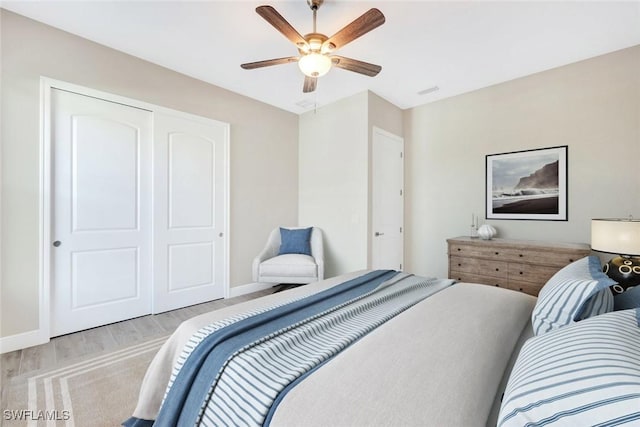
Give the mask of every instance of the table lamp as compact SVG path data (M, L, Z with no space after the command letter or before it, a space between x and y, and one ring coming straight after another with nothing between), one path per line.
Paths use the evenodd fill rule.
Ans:
M612 279L620 285L612 287L616 293L620 293L630 287L640 285L640 221L632 218L626 219L592 219L591 226L591 247L594 251L618 254L605 265L603 271Z

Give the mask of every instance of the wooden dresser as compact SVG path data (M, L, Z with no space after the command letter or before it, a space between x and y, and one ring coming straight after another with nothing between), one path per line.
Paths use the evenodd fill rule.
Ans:
M485 240L466 237L448 238L449 278L465 282L478 283L518 290L536 296L549 278L560 269L570 263L590 254L591 250L588 244L575 244L522 240L500 239Z

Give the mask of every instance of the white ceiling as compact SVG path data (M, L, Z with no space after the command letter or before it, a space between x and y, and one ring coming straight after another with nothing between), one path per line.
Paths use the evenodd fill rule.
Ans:
M635 45L640 44L640 1L501 1L402 1L326 0L318 13L318 31L330 36L373 6L378 8L386 15L386 23L338 51L340 55L382 65L381 73L373 78L335 68L319 79L316 93L302 94L303 77L295 63L253 70L241 70L240 63L296 55L296 47L254 12L260 4L272 4L302 35L312 31L312 15L305 0L276 1L270 0L202 1L1 1L4 8L171 69L295 113L299 113L369 89L403 109L419 105ZM417 93L434 86L440 87L438 91L423 95Z

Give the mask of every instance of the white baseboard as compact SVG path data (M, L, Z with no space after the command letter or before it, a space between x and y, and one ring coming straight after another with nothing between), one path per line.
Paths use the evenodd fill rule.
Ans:
M0 337L0 354L2 354L49 342L49 337L44 334L42 330L39 329L4 337Z
M229 298L231 298L251 293L271 288L276 285L272 283L261 283L255 282L244 285L231 287L229 291Z

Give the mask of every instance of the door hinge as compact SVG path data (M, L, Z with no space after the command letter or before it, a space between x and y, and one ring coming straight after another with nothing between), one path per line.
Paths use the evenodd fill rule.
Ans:
M402 270L402 263L400 263L400 270Z
M403 190L401 188L400 190L400 196L404 195L403 194Z
M403 158L403 152L400 152L400 158Z
M401 234L403 231L402 227L401 226L399 231L400 231Z

